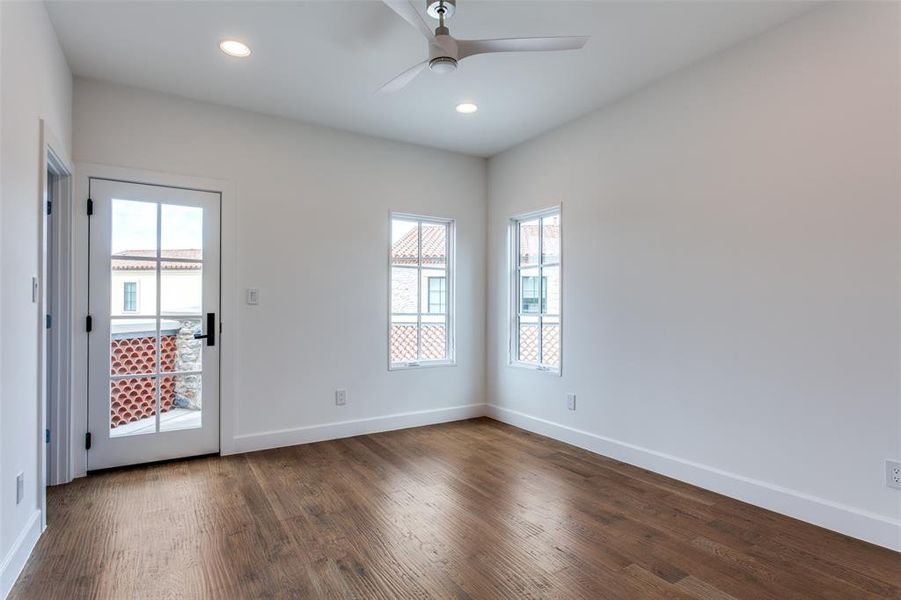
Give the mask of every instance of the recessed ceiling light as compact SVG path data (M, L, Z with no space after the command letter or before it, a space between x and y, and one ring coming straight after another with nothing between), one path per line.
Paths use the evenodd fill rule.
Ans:
M467 114L475 113L478 109L477 105L473 103L461 103L456 106L456 110L458 113Z
M219 45L220 49L225 53L231 56L241 58L248 57L251 53L250 48L245 44L236 40L224 40Z

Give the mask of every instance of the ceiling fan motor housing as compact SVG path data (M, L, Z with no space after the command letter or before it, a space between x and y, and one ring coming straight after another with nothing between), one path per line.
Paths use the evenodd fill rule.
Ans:
M451 57L445 56L442 56L431 59L429 62L429 67L431 71L441 74L454 71L457 67L457 60Z
M458 48L456 40L447 33L445 28L438 28L435 43L429 44L429 69L434 72L439 74L453 72L457 67Z
M441 15L446 20L451 18L454 14L456 6L456 0L426 0L427 10L427 14L436 20L441 18Z

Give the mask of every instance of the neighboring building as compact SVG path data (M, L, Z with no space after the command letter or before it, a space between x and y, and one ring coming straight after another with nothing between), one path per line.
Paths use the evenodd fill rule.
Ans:
M524 222L520 227L519 252L521 265L537 265L533 270L525 266L521 271L520 290L521 290L519 311L527 315L536 314L535 324L529 324L526 316L521 319L519 330L519 360L536 363L539 359L539 336L537 315L541 313L556 315L560 315L560 267L546 267L539 280L539 221ZM546 316L540 342L543 347L543 363L559 365L560 345L560 325ZM542 234L545 250L544 262L560 262L560 226L545 223Z
M417 298L422 307L422 357L426 359L438 359L446 357L447 334L448 290L446 274L446 240L443 228L423 228L421 258L423 268L417 272L413 269L398 268L392 275L392 313L417 313ZM394 315L391 324L391 362L417 360L416 316L407 317ZM419 250L417 246L418 230L414 228L398 239L392 246L392 265L417 265L420 258Z
M156 357L156 326L157 276L155 260L139 260L140 257L155 258L156 250L128 250L113 256L111 266L111 375L154 373ZM202 290L202 264L188 263L163 260L159 274L161 314L174 316L160 320L160 372L200 371L201 343L193 339L193 334L201 330ZM155 415L155 379L137 376L113 381L111 385L111 429ZM201 406L200 375L173 375L160 378L160 412L164 413L174 408L199 410ZM203 251L194 249L166 250L166 258L201 260ZM116 319L117 316L136 316L147 315L146 319Z
M117 257L122 256L155 258L156 250L129 250L113 255L111 266L111 316L143 314L155 315L157 286L156 263L151 260L144 261ZM160 282L161 280L160 301L162 314L181 314L200 315L202 296L202 263L191 263L167 261L163 260L161 264ZM166 250L166 258L202 260L202 251L197 249Z

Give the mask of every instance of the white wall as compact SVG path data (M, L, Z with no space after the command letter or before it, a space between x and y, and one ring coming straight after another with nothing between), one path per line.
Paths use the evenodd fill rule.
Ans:
M238 300L238 323L225 322L225 344L237 327L238 353L235 374L237 402L234 451L290 443L409 421L371 421L348 427L315 427L336 423L421 411L437 411L420 419L437 420L481 413L484 396L484 297L486 160L371 138L111 84L78 79L75 86L74 111L75 163L98 163L229 181L237 196L233 240L224 239L223 244L236 244L237 289L223 291ZM457 219L457 287L456 345L458 366L389 373L387 354L389 214L391 210ZM257 307L244 305L244 289L258 286L261 300ZM348 390L347 406L335 406L334 393L339 387Z
M884 459L901 457L901 374L899 370L899 192L901 188L899 8L896 3L829 4L710 60L675 74L619 102L490 160L488 396L499 418L901 550L901 493L885 487ZM562 378L507 366L506 221L512 215L562 202L564 233L564 361ZM566 410L565 392L578 393L577 412Z
M70 139L72 78L43 5L35 2L1 2L0 43L2 110L2 140L0 144L0 205L0 333L0 495L0 597L5 594L22 565L40 525L38 468L39 456L37 393L37 342L38 324L37 305L31 302L31 281L38 272L38 245L40 174L40 119L44 119L51 131L69 149ZM20 471L25 475L25 495L22 502L16 506L15 477Z

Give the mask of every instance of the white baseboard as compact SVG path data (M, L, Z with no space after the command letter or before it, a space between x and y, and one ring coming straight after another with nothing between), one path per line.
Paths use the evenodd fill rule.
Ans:
M41 534L41 510L35 510L16 539L0 565L0 598L6 598L17 580Z
M486 408L487 417L542 435L630 464L727 496L853 537L901 552L901 521L861 510L762 481L749 478L659 452L531 416L521 412L489 404Z
M394 414L369 418L251 434L237 435L228 454L239 453L337 439L361 435L467 419L485 416L485 404L471 404L452 407Z

